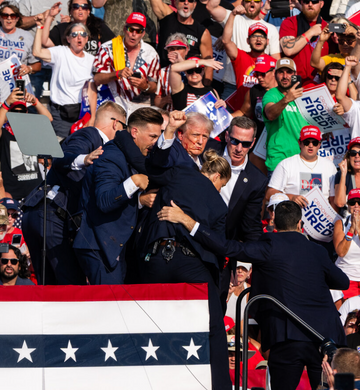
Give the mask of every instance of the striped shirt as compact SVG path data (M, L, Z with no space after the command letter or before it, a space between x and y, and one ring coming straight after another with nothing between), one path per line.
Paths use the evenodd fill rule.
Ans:
M141 47L133 68L133 72L139 72L150 81L158 82L157 81L160 68L159 56L153 47L141 40ZM99 50L95 58L93 69L93 73L110 73L115 71L113 56L112 40L110 40L101 45ZM115 83L118 95L128 101L132 101L137 96L141 94L141 90L131 85L127 78L123 78L120 80L109 83L109 85ZM124 45L126 67L130 68L130 62L127 53L127 47Z
M169 80L170 74L170 66L172 65L168 65L160 70L157 85L157 89L155 93L157 96L161 97L171 95L171 88ZM169 111L173 111L173 104L171 103L172 104L168 104L163 108Z

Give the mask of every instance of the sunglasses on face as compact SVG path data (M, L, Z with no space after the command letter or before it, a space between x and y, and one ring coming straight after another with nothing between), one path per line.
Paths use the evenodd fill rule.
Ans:
M239 146L237 145L242 144L242 147L246 148L250 148L252 143L252 141L242 141L237 139L230 136L230 143L235 146Z
M331 80L336 79L334 80L338 82L340 78L340 76L336 76L328 74L327 74L326 78L329 80Z
M357 203L359 207L360 205L360 199L350 199L352 200L348 200L348 205L351 206L355 206Z
M124 130L127 129L127 125L123 122L115 118L110 118L110 119L115 121L121 124Z
M185 72L188 73L190 75L194 73L195 72L197 74L201 74L203 69L204 68L192 68L194 69L190 69Z
M344 45L346 43L348 45L352 45L355 41L355 39L351 38L340 38L339 40L338 38L338 42L340 45Z
M303 0L303 2L302 0L303 4L307 4L307 5L311 2L313 4L317 4L321 1L319 0Z
M320 141L316 140L305 140L303 141L302 141L305 146L309 146L310 144L310 143L315 147L317 147L319 145Z
M182 3L187 1L189 3L193 3L196 1L194 0L179 0L177 1Z
M259 34L254 34L249 37L252 39L259 39L263 40L268 39L264 36Z
M80 4L74 3L73 5L72 3L72 8L73 10L77 10L81 8L83 10L89 10L90 8L88 4Z
M144 29L136 29L132 27L128 26L127 25L126 29L129 33L133 33L134 32L138 34L142 34L144 31Z
M1 264L3 265L7 265L10 260L11 264L11 265L16 266L19 261L18 259L14 258L13 259L1 258Z
M254 72L255 77L262 77L264 78L268 73L273 71L275 69L270 69L269 71L265 72Z
M245 0L245 2L249 3L253 1L257 3L263 1L261 0Z
M349 153L350 157L356 157L357 154L360 158L360 149L359 151L353 150L352 149Z
M16 20L14 19L18 18L17 14L13 13L11 14L5 13L1 13L0 15L2 19L6 19L10 18L12 20Z
M8 216L14 219L17 219L18 217L18 213L17 212L11 213L8 212Z
M71 32L70 36L73 38L79 37L77 36L79 35L84 38L86 38L88 36L87 32L83 31L77 31L75 32Z

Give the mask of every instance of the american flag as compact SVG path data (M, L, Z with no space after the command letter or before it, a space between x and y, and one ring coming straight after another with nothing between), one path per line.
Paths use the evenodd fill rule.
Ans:
M0 321L0 366L1 388L7 390L100 390L128 390L211 389L209 354L209 319L207 295L207 284L159 284L155 285L93 286L32 286L0 287L0 303L2 310Z

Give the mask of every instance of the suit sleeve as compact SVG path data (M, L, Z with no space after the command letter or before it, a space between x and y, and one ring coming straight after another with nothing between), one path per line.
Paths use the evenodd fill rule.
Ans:
M328 283L329 289L340 290L347 290L349 287L349 280L348 276L329 259L328 256L323 256L325 257L322 257L324 263L325 277L325 278L327 285Z
M239 236L243 238L244 241L254 241L258 240L263 233L262 225L261 220L261 213L263 201L265 196L265 192L267 187L267 180L263 180L261 185L256 192L254 192L247 202L244 211L240 220L239 221L239 229L240 233Z
M233 260L247 262L255 264L260 264L265 263L271 251L271 244L266 241L256 242L250 242L244 243L234 240L228 240L223 238L223 236L215 232L201 223L194 237L196 241L200 242L204 246L222 256L232 258Z
M122 207L124 207L129 200L124 187L124 181L129 177L129 173L126 161L121 152L116 153L112 150L108 150L98 159L94 165L94 169L93 176L94 174L95 194L97 207L104 213L109 213Z

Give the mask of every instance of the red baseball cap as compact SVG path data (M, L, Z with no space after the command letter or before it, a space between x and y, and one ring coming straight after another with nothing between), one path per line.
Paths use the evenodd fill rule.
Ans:
M235 324L232 318L228 316L224 316L225 331L227 332L228 330L232 329L235 325Z
M179 40L174 40L169 43L169 44L165 46L165 50L166 49L169 47L182 47L186 48L189 46L183 42Z
M146 28L146 16L138 12L134 12L130 14L126 20L126 25L136 24L140 25L144 28Z
M254 33L259 30L265 33L267 37L268 33L268 28L262 23L258 22L253 24L249 27L248 34L249 37Z
M358 144L360 145L360 137L356 137L356 138L350 140L349 145L348 143L347 149L350 150L353 145Z
M359 188L357 189L353 189L349 192L348 196L348 200L355 198L356 198L360 199L360 190Z
M254 72L266 73L267 72L271 69L273 68L274 69L276 65L276 60L272 57L268 55L265 54L258 57L257 58L255 64Z
M187 60L194 60L195 61L201 59L197 57L189 57L191 58L187 58ZM202 65L199 65L200 68L204 68L206 66Z
M312 138L316 140L321 141L322 139L322 134L319 128L318 127L309 125L302 128L300 135L300 141L302 141L309 138Z
M27 106L25 101L16 101L10 105L9 111L14 111L16 107L21 109L21 112L26 112L28 111Z

